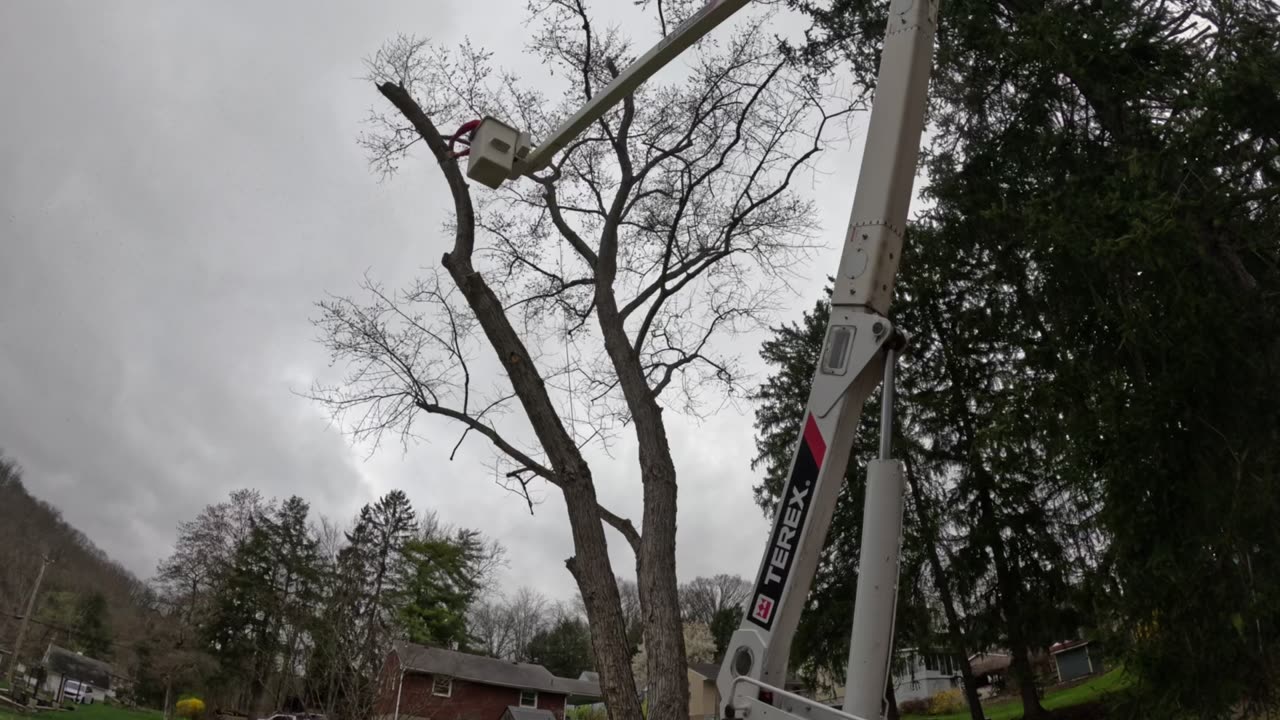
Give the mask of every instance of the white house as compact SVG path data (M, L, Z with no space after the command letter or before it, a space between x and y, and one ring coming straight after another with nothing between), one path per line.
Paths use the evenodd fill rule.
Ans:
M70 700L79 702L100 701L105 697L114 697L112 685L112 666L107 663L58 646L50 644L45 653L42 664L46 670L44 691L54 697L55 701Z
M926 699L938 693L961 686L959 660L949 653L924 651L916 648L905 648L897 651L892 676L895 698L899 703L910 700Z

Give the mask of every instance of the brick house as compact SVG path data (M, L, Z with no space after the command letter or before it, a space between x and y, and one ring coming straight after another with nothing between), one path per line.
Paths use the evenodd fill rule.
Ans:
M388 654L380 677L373 720L501 720L506 713L519 720L564 720L565 705L594 703L601 699L598 684L588 681L556 677L541 665L519 663L408 643L399 643Z

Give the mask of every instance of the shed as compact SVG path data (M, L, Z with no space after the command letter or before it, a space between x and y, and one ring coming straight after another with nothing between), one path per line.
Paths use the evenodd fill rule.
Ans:
M1097 673L1102 671L1101 657L1094 658L1093 648L1089 641L1081 640L1056 643L1050 650L1060 682L1068 682Z

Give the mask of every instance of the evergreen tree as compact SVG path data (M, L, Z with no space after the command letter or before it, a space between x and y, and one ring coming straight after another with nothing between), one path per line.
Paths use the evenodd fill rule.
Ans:
M105 596L100 592L95 591L82 596L79 611L79 619L75 628L76 646L88 656L102 660L110 660L112 653L112 636L110 625L109 610Z
M466 613L477 592L468 565L471 547L467 541L471 536L461 535L453 541L445 540L414 539L405 544L404 553L410 574L400 597L399 621L411 641L416 643L462 649L470 642L466 630Z
M298 654L305 629L310 625L310 613L318 588L319 574L317 544L307 525L308 503L295 496L282 503L272 514L251 519L249 533L237 544L226 572L219 578L211 622L204 628L206 643L222 666L221 685L244 688L244 700L251 712L267 712L267 704L277 704L283 697L297 692Z
M358 617L364 626L364 647L361 654L363 661L371 671L380 663L386 632L393 624L398 613L398 599L405 588L412 570L405 556L405 548L418 529L412 505L403 491L393 489L373 504L362 507L354 528L348 535L349 546L343 556L344 571L355 574L360 579L362 587Z
M744 612L741 608L727 607L717 611L713 617L709 627L715 642L716 652L715 658L717 662L722 660L733 635L741 623Z
M558 677L577 678L582 672L592 670L593 663L590 632L587 624L577 617L562 617L550 628L537 633L529 644L530 661L543 666Z
M276 564L275 585L279 610L276 633L280 643L280 673L275 688L275 705L280 706L282 698L298 696L302 691L299 675L303 669L299 664L319 593L322 570L318 554L318 541L313 535L308 525L309 504L294 495L282 504L269 528Z
M322 579L311 633L312 649L306 665L307 687L305 693L312 707L321 708L330 717L353 718L366 717L370 711L375 678L367 675L368 665L365 659L366 633L361 614L366 590L363 583L365 577L362 550L350 544L341 548L332 560L322 564Z
M908 233L908 252L930 243L956 249L941 321L955 325L953 314L970 316L946 341L957 357L939 361L971 381L986 378L991 384L952 402L949 418L969 403L971 423L947 444L972 466L957 482L984 533L955 559L966 568L997 564L999 594L1035 603L1049 622L1010 624L1022 634L1079 623L1104 636L1136 675L1141 716L1223 717L1241 701L1272 702L1280 572L1256 550L1278 544L1276 482L1280 357L1280 125L1278 7L1266 1L1057 3L1037 0L961 0L943 3L931 107L932 138L926 160L930 209ZM870 88L876 68L885 5L864 0L841 0L826 6L796 1L817 23L801 56L824 65L842 54ZM1067 573L1069 608L1048 607L1044 600ZM1001 368L997 375L968 364L978 357ZM994 308L984 333L976 317L987 304ZM1051 535L1023 529L1056 524ZM906 324L926 341L934 333ZM904 278L918 270L904 257ZM1008 545L1002 564L993 546ZM1084 527L1065 530L1067 516Z
M212 616L203 630L210 653L219 660L221 672L214 682L215 687L226 689L242 689L241 698L252 711L260 711L266 689L266 680L271 664L279 650L277 625L281 606L276 591L276 559L273 552L269 518L263 517L252 521L249 533L235 548L226 572L219 580L215 593Z
M879 447L879 399L872 398L864 410L832 522L791 653L798 672L814 687L842 684L848 656L859 554L868 449ZM785 484L818 358L829 313L828 301L822 300L798 322L774 328L775 335L762 347L762 357L775 369L756 393L757 456L752 467L763 467L766 475L755 489L757 501L766 512L772 512ZM898 614L895 630L897 646L932 644L932 592L922 572L926 549L918 539L912 512L904 516L904 553L901 557Z

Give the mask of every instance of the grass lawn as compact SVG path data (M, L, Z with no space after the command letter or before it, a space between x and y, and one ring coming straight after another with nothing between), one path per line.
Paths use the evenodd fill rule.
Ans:
M1047 692L1042 702L1045 709L1050 710L1077 705L1099 699L1105 694L1125 688L1129 682L1118 668L1101 676L1063 690ZM985 716L991 720L1014 720L1022 716L1022 705L1020 700L1014 699L984 706ZM959 713L935 716L913 715L904 715L903 720L968 720L970 716L967 710Z
M133 710L114 705L108 705L101 703L95 703L91 705L75 705L75 710L69 711L49 711L27 714L18 714L6 709L0 709L0 720L159 720L163 716L159 711L149 710Z

